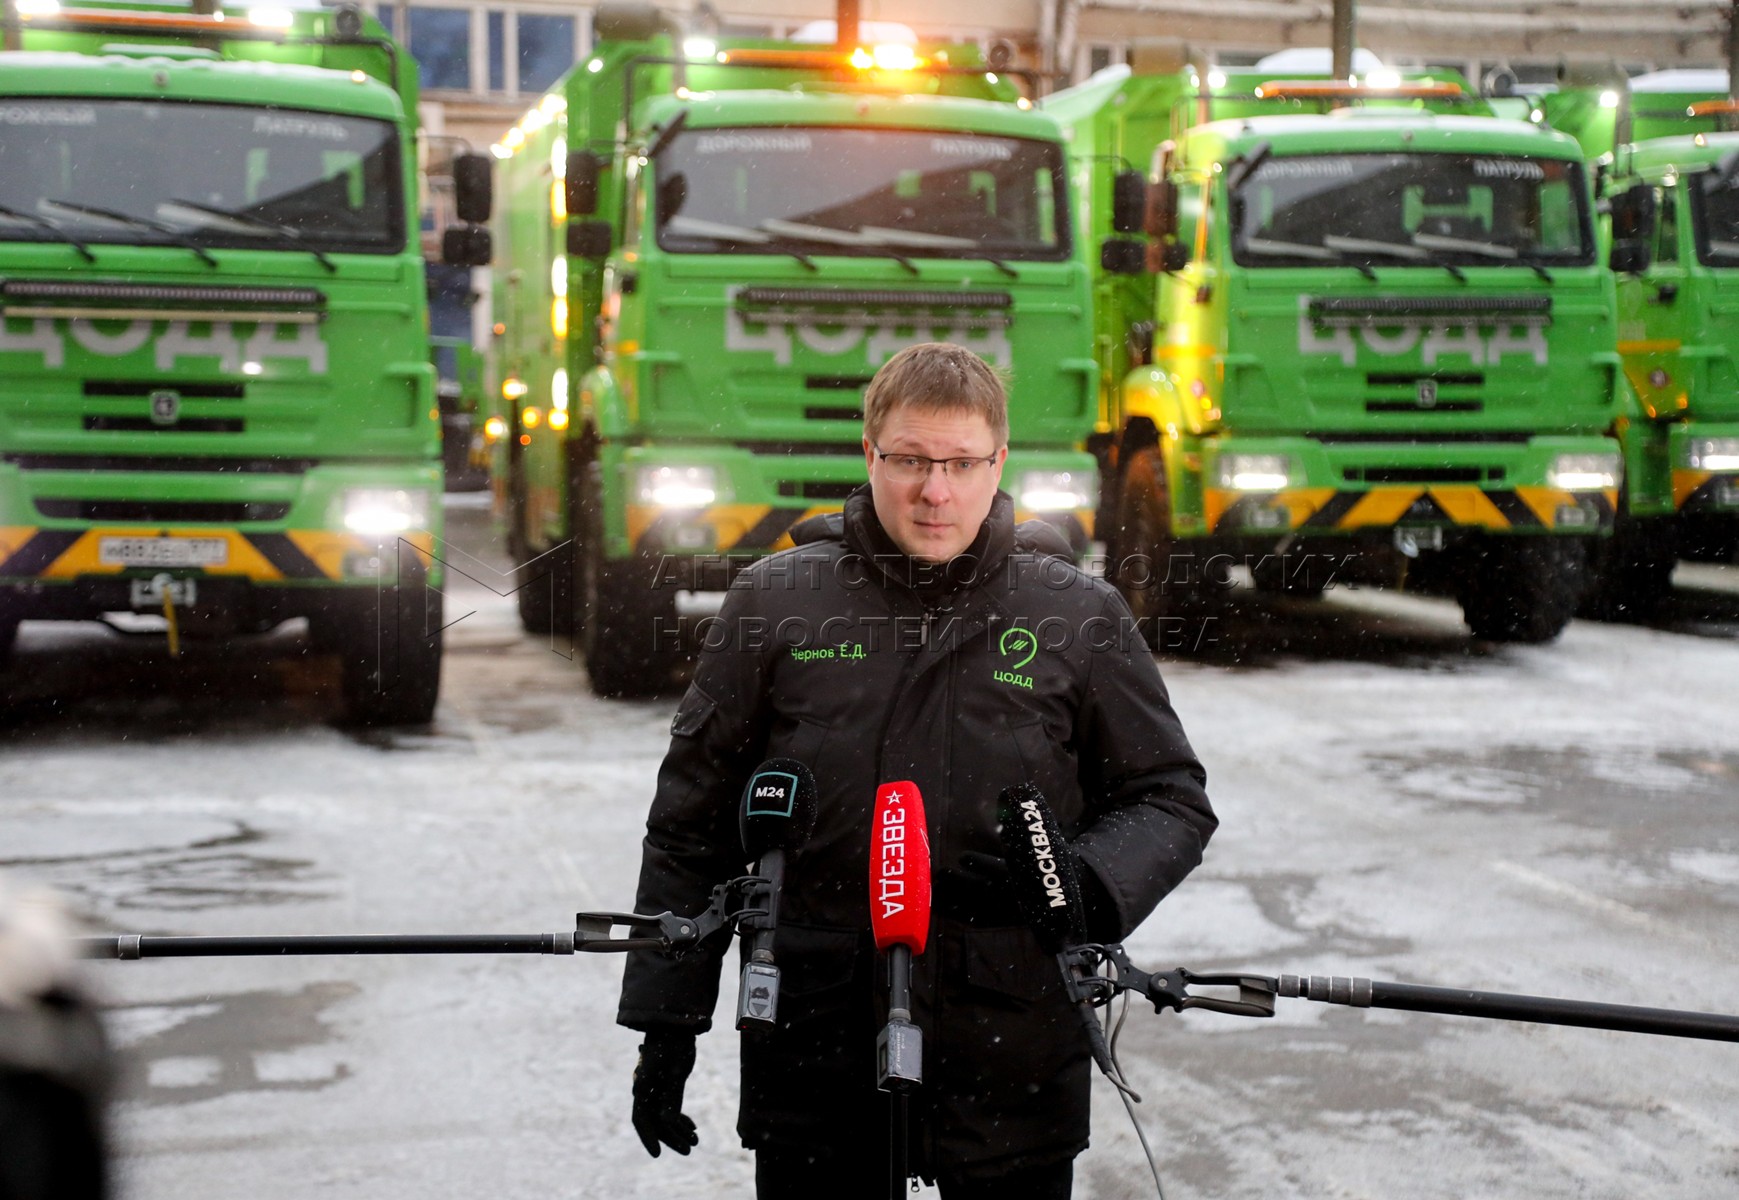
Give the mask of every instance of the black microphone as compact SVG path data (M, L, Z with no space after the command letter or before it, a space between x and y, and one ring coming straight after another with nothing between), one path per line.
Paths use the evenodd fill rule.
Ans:
M1078 982L1086 978L1085 969L1067 950L1087 941L1084 901L1077 866L1062 831L1041 790L1029 783L1006 787L999 797L998 811L1004 855L1009 867L1010 884L1018 910L1036 933L1042 947L1057 956L1065 982L1083 1024L1093 1058L1102 1072L1114 1081L1120 1080L1094 1008Z
M771 1025L776 1021L780 978L772 950L780 892L783 884L786 851L808 841L815 823L817 802L814 776L803 763L783 757L764 762L749 780L744 792L739 814L740 834L746 856L757 860L756 873L760 881L749 901L759 912L742 920L740 928L751 949L740 980L737 1027L740 1031L751 1025Z

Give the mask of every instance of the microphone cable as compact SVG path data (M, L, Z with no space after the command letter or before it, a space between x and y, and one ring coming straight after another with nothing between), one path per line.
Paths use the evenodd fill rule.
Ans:
M1128 1013L1131 993L1123 991L1114 1024L1109 1004L1104 1019L1110 1061L1116 1073L1105 1077L1117 1088L1119 1097L1135 1131L1154 1181L1158 1200L1166 1200L1155 1154L1135 1111L1134 1104L1141 1102L1141 1097L1125 1081L1121 1064L1117 1057L1117 1043Z

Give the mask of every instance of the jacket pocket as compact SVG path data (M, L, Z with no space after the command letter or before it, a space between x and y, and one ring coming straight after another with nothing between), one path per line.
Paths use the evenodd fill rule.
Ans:
M671 730L672 736L691 737L697 735L717 708L717 702L697 684L690 684L672 720Z
M792 998L806 1006L825 1006L832 997L844 994L856 978L859 970L860 938L855 931L806 925L798 922L781 919L775 934L774 954L780 973L780 996Z
M1062 990L1061 974L1055 956L1044 951L1030 929L1023 927L967 929L963 935L962 977L966 985L987 1002L998 1001L1024 1007Z

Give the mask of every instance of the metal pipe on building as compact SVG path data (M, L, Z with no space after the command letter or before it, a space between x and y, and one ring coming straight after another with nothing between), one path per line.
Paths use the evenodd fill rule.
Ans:
M1334 0L1331 30L1332 64L1331 75L1339 81L1351 78L1353 70L1353 58L1356 41L1356 0Z

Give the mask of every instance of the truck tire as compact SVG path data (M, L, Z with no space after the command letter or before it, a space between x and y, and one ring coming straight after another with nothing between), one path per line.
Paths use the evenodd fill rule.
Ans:
M515 594L521 625L526 634L572 636L575 605L573 547L571 541L538 555L531 556L519 562L516 577L518 585Z
M1172 535L1168 484L1163 457L1157 446L1138 451L1127 463L1118 497L1116 582L1150 647L1159 648L1164 640L1164 623L1184 598L1189 588L1187 564L1184 579L1171 579L1175 542Z
M1320 597L1335 576L1336 566L1322 555L1306 551L1304 560L1296 565L1288 560L1288 553L1255 555L1250 559L1250 573L1255 590L1261 593L1311 599Z
M526 497L527 481L523 458L513 454L508 465L507 512L507 540L509 553L516 567L514 596L522 628L527 633L541 636L572 635L571 615L576 605L572 584L573 565L571 540L549 550L541 550L531 539L527 527L529 505Z
M1590 549L1590 582L1579 609L1580 615L1611 621L1641 621L1653 616L1670 593L1672 575L1678 555L1678 538L1671 518L1633 519L1621 508L1610 537L1595 542Z
M1577 609L1587 582L1586 545L1581 538L1512 536L1491 538L1469 550L1469 558L1462 564L1456 592L1465 620L1475 637L1490 641L1538 644L1552 641L1561 633Z
M437 704L443 645L444 600L440 590L427 585L427 570L416 552L401 551L399 583L382 589L349 612L334 636L341 656L341 683L346 719L353 724L370 727L429 724Z
M584 568L576 575L583 588L583 613L577 619L579 644L593 692L601 697L634 698L656 695L668 686L671 671L682 654L675 643L676 613L674 589L655 588L655 566L637 557L610 559L604 554L602 485L596 462L586 468L581 515L585 523L576 556L584 559Z

